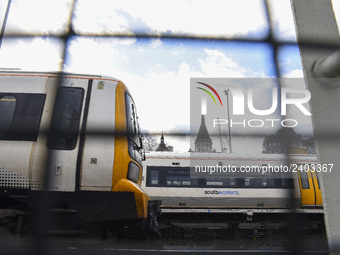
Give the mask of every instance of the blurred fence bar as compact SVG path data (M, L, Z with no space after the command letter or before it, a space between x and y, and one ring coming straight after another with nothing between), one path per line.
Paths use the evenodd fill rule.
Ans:
M340 91L334 86L325 86L325 84L334 84L339 82L334 78L339 76L338 71L339 61L339 52L335 52L334 47L340 46L339 32L333 10L331 0L312 0L308 1L300 0L292 0L292 5L297 31L297 37L307 86L312 95L311 102L312 115L317 152L319 157L320 163L331 163L335 165L333 171L323 173L321 182L323 201L325 222L330 254L336 254L340 252L340 220L339 216L340 206L338 199L337 187L339 187L340 173L339 169L340 163L340 158L338 155L340 141L336 136L340 129ZM326 43L332 46L328 48L309 47L303 43L307 41ZM319 139L325 135L332 136L334 135L334 139ZM315 78L315 71L322 79Z

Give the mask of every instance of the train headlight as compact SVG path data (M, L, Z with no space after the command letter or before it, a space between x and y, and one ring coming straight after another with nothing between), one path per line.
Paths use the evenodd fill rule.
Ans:
M136 164L134 162L130 162L129 165L128 172L128 176L127 174L128 179L136 183L138 182L140 173L140 167Z

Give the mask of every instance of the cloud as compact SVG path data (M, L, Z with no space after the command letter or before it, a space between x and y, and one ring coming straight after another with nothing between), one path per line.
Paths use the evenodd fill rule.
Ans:
M24 70L41 71L49 71L60 70L61 66L61 62L63 50L63 44L60 40L54 39L32 38L34 39L23 39L19 40L9 39L3 41L2 47L0 53L0 67L5 68L19 68Z
M254 77L254 72L248 68L243 67L223 50L217 50L215 45L211 48L205 48L191 47L191 45L166 43L159 39L141 40L134 38L123 40L96 38L77 38L69 44L70 56L64 70L72 72L104 74L122 79L130 89L138 107L142 126L149 131L159 132L169 130L178 130L178 127L189 126L190 114L189 102L190 96L189 88L191 77Z
M154 48L160 47L163 43L162 43L161 39L157 38L158 39L152 39L151 42L151 47Z
M147 0L143 1L125 0L118 1L100 0L95 2L87 1L79 1L77 5L77 11L74 24L77 30L85 32L123 32L129 33L143 32L155 34L165 34L169 33L182 34L226 36L230 37L244 35L261 31L267 26L264 14L264 9L262 5L262 1L248 0L215 0L207 1L203 0L193 1L176 0L170 1Z
M280 40L283 40L296 42L296 33L295 28L294 19L290 2L290 0L284 0L278 1L270 0L269 3L273 23L274 33L276 37Z
M188 64L183 63L176 72L168 71L159 73L155 72L146 74L146 76L130 75L126 75L126 79L123 79L129 87L135 99L140 117L141 126L145 129L151 132L160 132L165 131L180 132L178 126L189 126L190 114L190 110L189 106L190 98L189 90L190 76L193 73Z
M296 70L293 70L286 74L284 74L284 78L301 78L305 77L303 75L303 70L299 69L294 69Z
M6 28L6 33L44 33L46 34L53 33L57 34L65 32L68 27L68 20L70 12L71 0L50 1L40 0L32 0L30 1L13 1L10 8L10 12Z
M118 72L122 63L130 64L131 58L128 51L118 50L122 48L128 48L136 43L136 38L130 38L123 39L119 38L88 38L76 38L70 41L68 49L69 55L64 67L65 71L79 72L83 73L112 75Z
M204 52L205 50L206 55L204 59L200 58L199 60L202 74L206 76L215 77L245 77L245 74L246 70L238 65L234 60L229 57L226 56L222 51L216 50L205 49Z

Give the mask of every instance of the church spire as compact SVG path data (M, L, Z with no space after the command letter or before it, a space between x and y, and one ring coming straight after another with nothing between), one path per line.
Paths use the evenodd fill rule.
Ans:
M160 143L157 149L155 150L158 151L171 151L171 148L168 148L165 143L164 140L164 136L163 131L160 139Z
M201 123L197 137L195 140L195 151L198 152L211 152L212 150L212 140L209 135L205 122L205 118L203 114L201 118Z
M161 143L164 143L164 137L163 132L162 130Z

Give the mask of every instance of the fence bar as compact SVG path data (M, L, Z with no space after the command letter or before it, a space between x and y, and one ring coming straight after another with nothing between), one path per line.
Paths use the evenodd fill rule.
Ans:
M340 45L339 31L337 25L334 14L331 0L291 0L297 32L297 36L306 83L308 88L312 94L311 103L312 116L317 153L321 164L334 164L333 168L325 167L322 174L321 183L326 228L330 254L335 254L340 252L340 220L339 216L340 208L340 204L338 200L340 188L339 184L340 176L340 159L339 155L340 145L340 139L336 137L340 129L340 90L335 86L328 86L339 82L333 77L338 77L337 70L338 63L334 59L339 59L339 52L334 53L334 48L321 48L308 46L301 43L309 40L329 43L331 45ZM325 135L329 136L330 139L324 139ZM324 77L319 79L315 77Z

